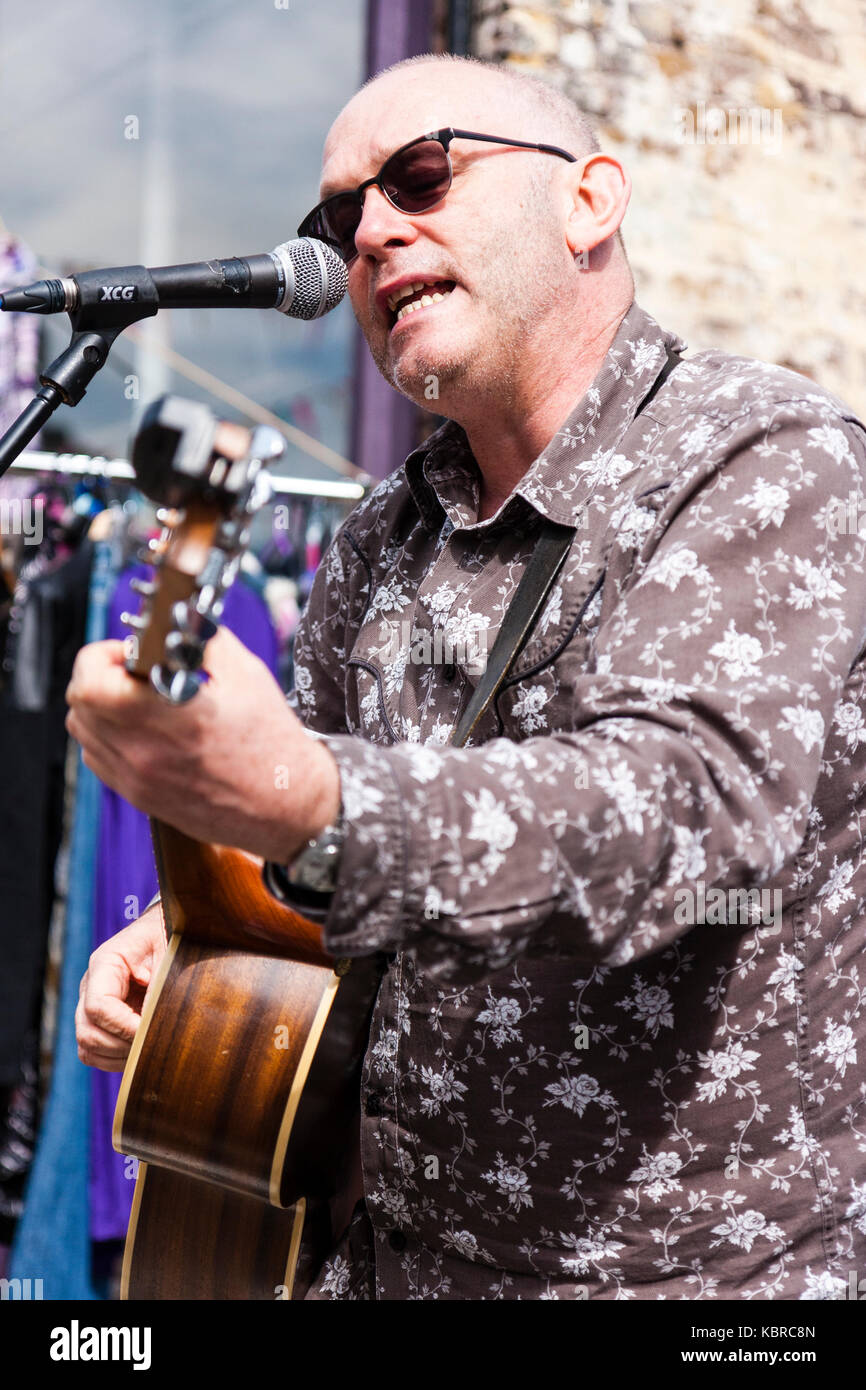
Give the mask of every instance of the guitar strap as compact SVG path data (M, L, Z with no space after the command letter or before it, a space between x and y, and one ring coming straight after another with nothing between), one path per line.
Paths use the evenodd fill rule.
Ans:
M450 743L459 748L465 744L490 706L518 655L540 611L572 543L576 528L545 520L540 536L504 618L482 677L459 721Z
M483 675L459 721L450 743L455 747L462 747L472 734L495 698L521 650L543 606L572 543L576 528L545 519L538 541L503 620ZM635 419L652 400L682 359L678 352L668 348L666 363L635 413Z

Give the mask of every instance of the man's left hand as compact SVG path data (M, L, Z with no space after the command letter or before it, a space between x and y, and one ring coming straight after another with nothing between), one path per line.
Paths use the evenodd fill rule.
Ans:
M338 816L340 800L339 771L326 746L308 735L265 665L223 627L206 646L204 668L209 676L193 699L183 706L171 706L145 681L131 677L124 667L124 643L112 640L90 644L79 651L66 694L70 709L65 726L81 745L85 764L102 780L145 813L203 841L232 846L283 863Z

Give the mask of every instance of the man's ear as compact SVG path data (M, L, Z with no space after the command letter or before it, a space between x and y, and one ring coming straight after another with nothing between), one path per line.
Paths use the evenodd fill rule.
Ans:
M609 155L598 153L571 167L571 177L568 183L569 206L567 215L566 234L568 245L573 254L591 250L615 234L624 218L631 192L631 180L619 161Z

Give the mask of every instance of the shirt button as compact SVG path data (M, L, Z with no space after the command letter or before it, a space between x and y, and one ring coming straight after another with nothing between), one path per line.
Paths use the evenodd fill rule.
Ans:
M367 1096L365 1104L365 1113L369 1116L375 1117L380 1116L383 1112L383 1098L380 1093L372 1092Z
M443 682L450 683L454 681L456 674L456 665L450 663L443 666L442 673Z
M389 1246L394 1252L399 1253L405 1249L408 1243L407 1238L403 1232L397 1229L393 1229L389 1234L388 1239Z

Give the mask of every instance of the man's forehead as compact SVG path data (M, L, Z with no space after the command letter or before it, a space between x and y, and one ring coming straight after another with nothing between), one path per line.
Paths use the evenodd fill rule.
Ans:
M484 129L499 117L501 95L497 85L484 74L449 73L440 65L423 65L392 75L360 91L336 118L324 145L321 185L324 194L352 186L374 173L394 150L427 132L451 126Z

